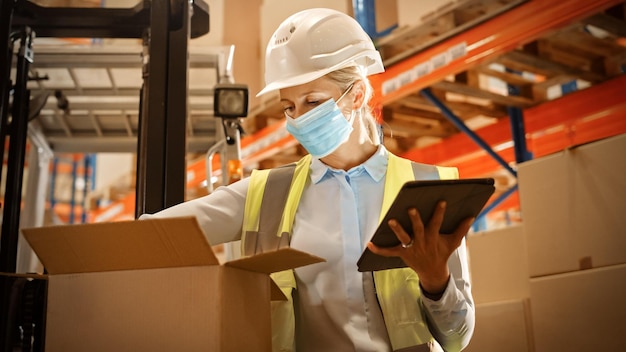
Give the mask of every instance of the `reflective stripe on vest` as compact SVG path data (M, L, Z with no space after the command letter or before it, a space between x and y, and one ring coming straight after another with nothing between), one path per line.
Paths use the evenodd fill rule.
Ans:
M245 205L244 224L242 232L242 254L247 256L288 246L296 211L310 170L311 156L307 155L296 163L269 170L256 170L252 173ZM405 268L375 272L374 277L377 294L391 343L394 351L429 351L433 341L417 298L420 294L417 276L413 270ZM458 178L457 168L441 167L411 162L389 153L380 222L403 184L408 181L453 178ZM294 345L295 322L292 297L292 290L297 287L293 269L270 275L288 298L288 302L272 302L273 351L290 351Z
M307 178L311 157L307 155L295 163L268 170L253 170L251 177L245 204L242 240L242 256L248 256L282 248L288 246L295 215Z

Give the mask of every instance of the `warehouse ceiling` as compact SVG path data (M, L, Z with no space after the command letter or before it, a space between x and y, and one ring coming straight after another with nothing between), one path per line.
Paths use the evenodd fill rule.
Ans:
M538 38L486 61L482 61L461 72L440 79L429 86L431 92L472 130L493 123L507 116L507 107L528 108L559 97L570 89L584 89L623 74L626 63L626 38L625 5L621 4L561 28L550 30ZM33 98L49 96L40 113L34 120L55 152L135 152L138 122L139 92L141 86L142 50L140 43L110 47L103 45L61 45L37 40L34 47L35 55L29 86ZM467 0L429 14L419 26L400 28L376 42L387 67L393 67L407 57L438 44L449 38L512 9L527 1L513 0L485 1ZM396 153L425 146L460 132L433 104L417 91L382 106L387 148ZM191 47L189 80L188 151L192 153L204 153L216 140L215 120L212 113L212 87L217 81L217 65L226 48L215 48L200 52ZM252 109L244 127L249 136L283 119L278 98L274 96ZM268 155L266 159L259 161L264 168L298 159L304 152L301 147L291 144ZM516 95L510 94L506 84L520 87Z
M44 41L43 45L34 45L35 57L28 86L34 100L39 96L49 95L40 113L34 120L45 136L53 150L57 152L136 152L140 92L142 84L142 46L135 40L122 45L109 46L95 45L59 45L57 41ZM188 148L191 153L205 151L215 142L215 120L213 116L213 89L218 79L218 69L228 52L228 46L206 49L190 48L189 61L189 79L187 129Z

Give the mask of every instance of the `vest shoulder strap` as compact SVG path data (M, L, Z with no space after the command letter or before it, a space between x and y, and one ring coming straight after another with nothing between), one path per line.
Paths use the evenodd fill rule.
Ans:
M242 255L248 256L287 247L289 243L289 238L291 231L291 223L287 219L293 220L297 206L307 177L299 177L300 173L306 172L310 163L310 156L303 158L298 162L267 170L256 170L252 172L245 204L245 213L242 240ZM276 214L283 214L281 217Z

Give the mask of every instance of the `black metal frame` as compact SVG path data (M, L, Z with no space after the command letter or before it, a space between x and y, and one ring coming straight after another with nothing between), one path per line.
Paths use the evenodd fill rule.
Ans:
M27 133L29 92L26 88L28 77L28 67L32 59L30 48L33 32L39 37L126 38L147 38L148 54L140 105L140 133L138 142L137 185L137 214L156 211L184 201L185 173L187 96L188 40L209 33L208 5L202 0L194 0L192 4L185 0L144 0L131 9L42 7L25 0L1 0L0 5L0 48L5 51L0 58L0 156L4 155L4 139L10 134L9 154L2 231L0 241L0 272L16 272L16 263L22 181ZM8 124L9 95L13 87L10 76L13 53L13 41L11 37L13 32L22 34L13 99L12 118ZM0 350L12 350L11 327L7 319L0 319ZM2 284L0 288L0 316L9 311L11 294L9 286Z
M32 63L32 43L33 33L29 27L24 27L20 32L20 46L17 59L16 82L14 88L12 112L12 117L9 124L8 117L3 116L0 134L3 145L5 138L9 135L9 149L7 165L7 176L3 210L2 233L0 244L0 272L15 272L21 203L21 195L25 156L30 95L30 91L26 88L30 63Z
M151 15L151 26L144 41L149 43L148 54L150 59L144 69L144 82L142 92L139 133L136 196L136 216L146 213L152 213L184 201L185 191L186 120L187 108L186 104L188 72L187 48L189 37L189 22L185 14L189 12L188 3L183 0L174 2L158 1L154 3ZM166 54L158 60L153 59L162 53ZM176 13L183 18L173 17Z
M152 14L157 6L152 6L153 1L144 0L130 8L78 8L56 7L44 7L25 0L10 0L2 2L16 2L12 26L29 26L36 32L38 37L55 37L108 38L142 38L146 28L154 28L155 24L152 20ZM190 37L197 38L209 32L209 15L207 3L201 0L193 0L193 14L191 18ZM171 23L180 25L182 16L188 17L180 11L189 2L174 0L165 1L159 0L153 2L157 4L166 2L172 4L171 16L176 19ZM157 28L162 24L156 24Z
M9 145L7 167L7 175L3 208L2 230L0 240L0 272L12 273L16 271L17 252L19 233L19 223L21 207L22 185L24 168L29 110L30 92L27 87L29 67L32 62L32 46L33 32L27 25L9 36L8 49L9 57L9 67L12 60L13 40L19 36L20 44L17 60L15 86L11 85L8 71L5 79L6 84L2 91L7 95L2 97L3 104L0 131L0 143L4 144L7 137L9 137ZM8 322L9 316L0 320L0 345L3 350L12 350L12 327ZM1 312L9 312L11 307L10 287L2 280L3 285L0 304ZM13 102L10 122L8 118L8 93L11 87L13 87Z

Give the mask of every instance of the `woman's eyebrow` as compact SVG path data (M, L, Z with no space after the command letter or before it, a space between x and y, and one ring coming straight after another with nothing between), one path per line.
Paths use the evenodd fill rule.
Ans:
M301 98L305 98L310 95L315 94L324 94L326 93L322 91L312 90L314 91L309 91L298 95L296 98L297 99ZM282 102L291 102L292 100L284 98L283 98L279 101ZM331 94L326 94L329 95Z

